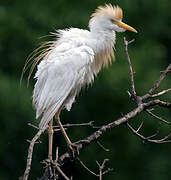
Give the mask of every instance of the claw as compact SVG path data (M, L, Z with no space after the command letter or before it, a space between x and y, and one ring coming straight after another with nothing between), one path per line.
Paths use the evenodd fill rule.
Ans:
M75 143L70 143L68 146L72 154L73 159L74 158L78 156L79 154L79 146Z

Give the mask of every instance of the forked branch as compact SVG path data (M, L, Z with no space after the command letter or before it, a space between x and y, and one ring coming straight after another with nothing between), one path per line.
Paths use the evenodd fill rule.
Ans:
M110 160L108 159L104 159L102 164L100 166L100 164L97 160L96 163L98 166L99 171L100 172L96 173L91 170L78 158L77 158L82 166L91 174L97 177L99 177L99 180L102 180L103 175L104 175L110 172L110 171L114 171L113 170L112 168L107 168L105 171L105 164Z
M165 143L170 143L171 141L171 140L167 140L171 137L171 133L162 138L158 139L154 139L159 133L159 131L158 131L154 134L146 137L144 136L140 133L140 129L142 128L143 123L141 123L137 130L135 129L127 122L126 124L128 127L133 133L134 134L144 141L144 142L148 142L160 144Z

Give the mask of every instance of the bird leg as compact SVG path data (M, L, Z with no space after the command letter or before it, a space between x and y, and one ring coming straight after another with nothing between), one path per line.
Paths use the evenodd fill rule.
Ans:
M56 118L61 131L65 139L68 146L71 151L73 157L75 157L79 154L79 150L77 144L72 143L69 138L60 120L60 113L62 109L62 105L56 114Z
M62 109L62 106L61 106L56 115L56 118L61 131L67 143L67 145L70 146L68 147L72 149L72 144L63 126L60 120L60 113Z
M51 162L52 160L52 154L53 140L53 118L49 123L49 152L48 157Z

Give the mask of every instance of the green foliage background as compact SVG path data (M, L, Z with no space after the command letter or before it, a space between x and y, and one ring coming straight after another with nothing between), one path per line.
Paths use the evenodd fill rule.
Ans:
M34 82L33 79L27 89L26 84L27 73L20 88L19 83L20 75L26 59L31 52L42 42L49 38L38 38L48 34L56 29L61 29L71 27L87 28L89 17L96 7L103 4L108 3L116 4L122 7L124 11L124 21L136 28L138 32L137 34L129 32L117 34L116 55L116 62L107 69L103 69L100 73L92 86L82 92L70 112L64 111L62 115L62 123L76 123L94 121L97 126L113 121L120 117L121 113L125 113L134 108L135 106L128 97L127 92L130 88L128 67L125 56L123 42L124 35L130 40L134 37L136 41L129 47L130 54L135 71L136 89L139 95L144 94L152 85L158 77L161 71L170 63L171 49L171 0L127 0L123 1L115 0L93 0L80 1L78 0L37 0L33 1L29 0L1 0L0 5L0 113L0 180L7 180L16 179L23 174L26 162L28 143L25 141L32 138L36 132L35 130L26 124L30 122L36 124L40 121L35 121L35 113L31 103L31 99ZM110 159L108 166L114 168L114 172L105 176L104 179L130 180L169 180L171 177L171 144L165 144L158 145L152 144L145 144L131 133L125 126L121 126L104 135L100 140L106 148L110 149L110 152L105 152L94 143L88 147L82 152L80 157L92 170L97 171L97 167L95 160L102 162L105 157ZM33 160L31 175L30 179L35 179L41 175L41 169L43 165L38 163L47 157L47 132L41 138L42 144L36 145ZM144 113L140 115L131 122L137 127L140 122L144 120L145 124L142 134L149 135L160 128L161 132L160 136L165 135L171 130L168 126L161 124ZM92 133L92 128L72 128L67 131L73 142ZM90 175L77 161L72 170L75 172L74 179L98 179ZM56 134L55 139L56 145L61 144L63 148L60 149L60 153L64 152L66 148L64 140L60 134ZM171 121L171 112L160 109L156 109L156 113ZM162 83L161 89L170 88L171 80L170 74L167 79ZM171 96L169 94L160 98L171 100Z

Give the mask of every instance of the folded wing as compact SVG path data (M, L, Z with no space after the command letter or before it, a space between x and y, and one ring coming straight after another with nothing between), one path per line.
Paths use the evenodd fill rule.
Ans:
M94 58L94 54L92 49L86 46L80 46L67 51L62 53L53 54L49 54L45 59L41 61L38 67L35 77L37 81L34 88L33 97L33 103L36 109L36 119L41 115L43 116L39 125L39 128L43 129L46 128L49 122L54 116L57 112L60 107L66 103L66 100L72 105L79 88L93 80L94 75L91 72L91 68Z

